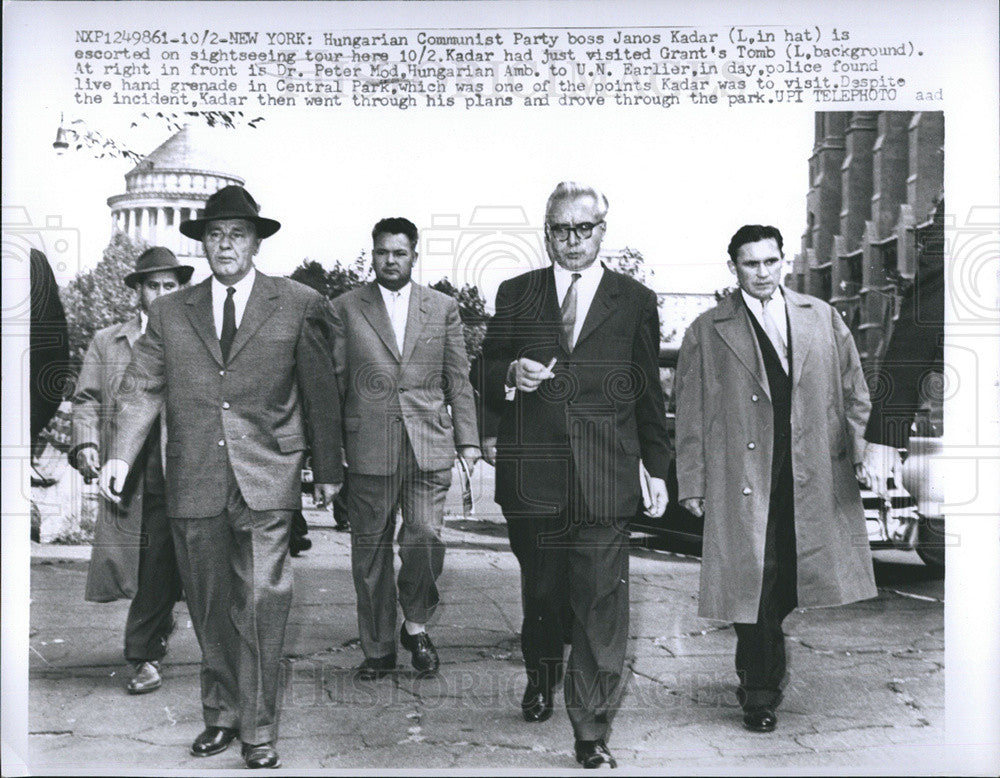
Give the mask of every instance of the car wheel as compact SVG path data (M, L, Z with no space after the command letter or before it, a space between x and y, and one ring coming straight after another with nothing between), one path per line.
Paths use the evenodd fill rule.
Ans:
M939 572L943 572L945 568L945 542L944 517L929 517L921 516L917 528L917 541L915 549L918 555L927 566Z

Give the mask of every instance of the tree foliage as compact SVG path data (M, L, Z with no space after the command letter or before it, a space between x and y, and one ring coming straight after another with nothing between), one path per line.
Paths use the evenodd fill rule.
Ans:
M460 289L456 286L446 277L429 286L456 299L459 305L467 354L471 359L479 355L490 317L485 308L485 299L481 294L476 285L466 284Z
M325 269L320 263L314 260L305 259L300 266L293 271L290 278L314 289L330 299L334 299L345 292L362 285L368 281L369 275L368 264L363 251L357 258L347 265L342 265L338 260L330 270Z
M142 242L133 241L126 233L116 231L104 251L102 258L93 269L80 272L66 287L61 294L67 317L70 345L70 360L75 371L79 370L86 350L95 332L105 327L125 320L136 311L138 299L136 294L124 284L123 278L134 269L136 258L148 247Z

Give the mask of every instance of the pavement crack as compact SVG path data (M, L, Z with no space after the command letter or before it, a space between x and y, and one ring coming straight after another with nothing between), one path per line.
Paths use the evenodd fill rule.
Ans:
M928 727L932 725L926 717L922 715L923 711L922 707L906 690L903 685L908 679L895 679L887 683L887 688L898 696L900 702L912 711L915 715L917 726L924 727Z

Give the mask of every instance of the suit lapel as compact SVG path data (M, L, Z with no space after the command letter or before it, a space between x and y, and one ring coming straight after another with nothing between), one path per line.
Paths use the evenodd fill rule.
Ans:
M792 384L793 390L798 383L803 373L803 367L808 357L818 325L816 309L807 298L785 289L786 308L790 331L794 340L790 340L789 347L791 358Z
M762 356L748 316L752 315L735 297L741 293L737 290L719 304L713 317L716 330L725 344L731 349L750 374L754 377L760 387L770 399L770 393Z
M377 287L377 282L372 282L365 288L360 296L362 302L361 311L364 316L383 342L386 347L398 362L401 358L395 336L382 296ZM414 299L411 291L411 306Z
M620 290L618 280L615 274L605 268L593 299L574 347L575 349L591 334L596 330L599 326L615 309Z
M278 307L279 292L270 278L257 271L252 288L232 345L229 356L229 361L233 360L256 332Z
M188 316L194 330L203 341L210 354L219 366L224 366L221 350L215 327L211 296L211 275L195 287L186 301Z
M402 361L404 364L411 359L416 344L422 332L427 316L428 301L423 288L412 282L408 308L407 320L405 328L404 345Z

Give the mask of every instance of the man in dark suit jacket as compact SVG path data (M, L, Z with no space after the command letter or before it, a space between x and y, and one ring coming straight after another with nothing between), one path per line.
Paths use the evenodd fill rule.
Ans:
M490 411L499 415L498 439L484 441L487 457L496 461L496 499L504 511L511 545L522 569L523 620L521 640L528 680L521 711L528 722L544 721L552 714L553 690L562 674L564 637L572 646L565 672L565 698L576 741L576 759L586 767L616 766L605 742L620 699L629 619L628 576L628 522L641 502L640 457L650 473L648 512L660 515L666 507L666 479L670 453L658 367L659 325L655 293L633 280L605 268L597 259L605 230L606 198L591 187L563 182L552 192L546 208L545 239L552 267L526 273L501 284L483 347L482 397Z
M366 658L358 669L359 678L373 679L396 669L396 592L405 619L398 637L419 673L434 673L439 667L439 658L425 627L440 601L436 581L443 568L445 546L441 539L444 503L457 450L470 469L479 457L476 417L458 305L453 298L411 281L418 237L416 225L404 218L389 218L376 223L372 233L375 282L337 297L333 302L334 359L343 401L344 437L349 478L347 508L352 534L352 570L356 589L360 641ZM393 573L393 540L397 507L402 513L398 586Z
M111 457L100 473L102 493L115 500L153 422L165 403L167 424L166 477L167 505L189 610L203 654L201 676L205 729L192 744L193 755L206 756L224 751L238 734L243 743L243 757L248 767L274 767L279 761L275 747L282 644L292 593L292 572L288 563L291 514L301 506L300 479L305 449L311 449L317 504L332 502L342 479L340 420L335 377L329 350L329 306L322 296L302 284L257 273L253 261L262 240L278 230L279 222L261 217L255 200L240 186L228 186L209 197L203 218L182 222L181 233L202 241L213 275L200 284L157 300L151 307L147 332L139 341L116 397Z

